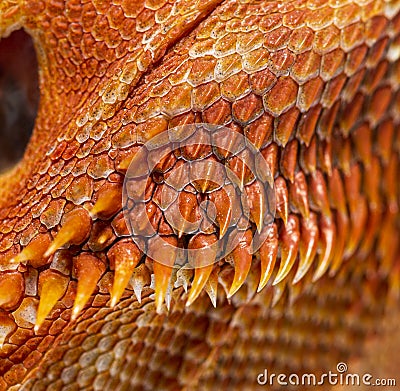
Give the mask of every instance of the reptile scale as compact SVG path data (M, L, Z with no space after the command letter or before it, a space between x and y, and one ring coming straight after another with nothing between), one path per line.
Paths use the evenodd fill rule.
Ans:
M5 38L22 27L33 39L39 68L40 102L34 128L23 158L0 174L0 390L246 390L274 388L257 384L257 376L265 370L277 373L322 373L335 369L339 362L366 362L370 344L377 340L376 356L387 344L385 319L396 316L400 283L399 218L400 100L400 2L396 0L294 0L283 1L205 0L2 0L0 4L0 36ZM225 188L213 186L213 175L178 190L167 181L171 172L194 161L216 162L235 173L250 205L247 223L240 226L242 237L231 253L205 267L173 267L175 252L169 252L171 265L148 256L133 239L124 212L135 207L122 201L123 185L131 162L143 144L162 133L183 125L201 123L222 127L249 140L269 165L268 184L275 194L276 212L264 242L254 254L250 251L253 236L263 222L266 197L239 157L201 143L170 152L149 176L142 204L154 230L171 247L197 249L200 259L211 255L205 250L219 239L229 236L232 211ZM177 207L188 222L194 222L205 201L214 202L215 218L207 227L191 233L170 224L168 208ZM173 203L161 206L160 193L167 188L177 193ZM394 354L385 358L399 367L400 359Z

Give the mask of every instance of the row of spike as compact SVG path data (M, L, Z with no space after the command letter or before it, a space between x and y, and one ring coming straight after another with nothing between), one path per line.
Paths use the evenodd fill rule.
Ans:
M308 220L303 220L300 225L297 215L290 215L278 238L278 229L276 224L271 225L269 236L260 249L261 277L257 288L258 292L265 287L273 274L279 251L281 256L278 270L271 285L278 285L286 278L292 269L299 252L300 262L292 283L298 283L305 275L311 266L317 251L319 229L322 240L320 244L320 262L314 274L313 281L319 278L325 273L333 258L333 241L332 226L324 218L318 228L317 217L312 211ZM134 271L143 256L134 243L129 240L124 240L119 242L111 248L107 255L110 262L110 267L114 272L114 283L111 290L111 306L115 306L120 299ZM72 320L76 318L89 299L106 269L104 262L90 253L84 253L75 258L74 267L74 273L78 281L78 286L72 314ZM41 273L39 279L39 291L40 299L35 328L37 331L43 322L59 299L65 294L69 279L50 269ZM250 270L253 259L250 249L252 234L250 228L245 234L242 240L232 253L232 260L234 267L234 276L230 287L227 291L228 298L235 294L244 283ZM216 305L216 289L218 277L215 271L214 265L196 268L187 301L187 305L191 305L205 287L214 305ZM166 297L173 271L173 260L170 266L164 265L149 259L147 263L152 266L154 274L155 298L157 310L160 311ZM216 240L215 235L208 235L200 234L192 238L190 246L194 248L200 248L208 246ZM3 289L0 296L3 298L12 292L7 284L2 284ZM208 248L202 255L207 259L216 254L211 254L212 250ZM177 240L174 236L165 238L172 244ZM33 244L26 249L34 252ZM201 259L196 260L201 264ZM140 301L140 289L138 298Z
M49 234L40 234L33 238L29 244L16 256L7 262L7 268L11 268L15 265L28 263L33 267L38 268L48 264L53 254L65 245L80 245L88 238L92 229L92 219L98 217L106 219L115 214L120 209L121 189L120 184L108 184L98 192L96 202L89 212L80 206L65 215L60 229L52 240ZM99 279L106 269L105 264L96 257L88 253L84 253L76 259L74 271L79 283L72 314L72 319L76 318L92 294ZM35 324L35 331L38 331L43 322L55 305L64 295L67 289L70 278L52 269L48 269L39 273L38 290L40 298ZM0 307L5 307L17 297L20 290L16 289L15 274L5 273L0 276Z
M317 281L329 268L333 276L338 270L343 258L353 254L362 240L361 253L368 254L374 244L377 234L377 223L383 216L378 183L379 175L365 177L368 184L365 196L361 190L362 169L359 164L352 164L343 178L338 169L334 168L327 181L321 171L316 170L306 178L303 172L297 172L289 184L280 176L275 179L277 213L283 222L278 236L278 224L270 226L270 234L260 249L261 275L258 291L262 289L270 280L280 254L279 268L271 285L277 285L285 279L293 268L298 255L300 261L292 283L298 283L310 268L318 252L320 258L312 280ZM93 217L108 218L118 211L119 203L114 201L122 194L118 185L111 185L99 193L95 204L89 213L85 208L77 208L65 215L61 228L51 242L49 234L42 234L33 239L11 262L17 264L29 261L33 267L45 266L49 257L66 244L82 244L90 234ZM387 192L389 207L382 232L379 236L378 251L383 261L383 268L386 273L390 270L392 257L398 246L394 232L396 224L397 203L395 183L396 161L395 155L389 160L385 180L389 185ZM72 316L74 320L89 299L106 268L104 262L91 254L85 253L76 258L75 271L78 281L78 290ZM114 283L111 293L111 305L115 305L121 297L132 273L142 257L135 244L114 245L108 255L115 271ZM36 325L37 330L57 301L65 292L68 278L46 272L41 273L40 290L41 298ZM252 256L249 248L252 234L249 229L229 259L234 263L235 272L232 284L226 294L229 298L242 286L249 272L252 262ZM171 266L151 261L155 279L155 298L157 309L161 310L169 284L173 268L173 254L171 254ZM196 299L212 278L213 265L196 269L187 302L188 306ZM200 234L192 238L190 246L201 248L211 244L216 240L215 235ZM229 214L229 208L223 207L224 203L216 202L220 206L217 221L222 227ZM380 168L379 161L373 157L367 161L371 170ZM9 285L3 284L2 300L9 295ZM168 236L167 240L176 242L176 236ZM208 260L216 254L205 253ZM362 233L369 218L367 231ZM254 214L254 221L258 221Z

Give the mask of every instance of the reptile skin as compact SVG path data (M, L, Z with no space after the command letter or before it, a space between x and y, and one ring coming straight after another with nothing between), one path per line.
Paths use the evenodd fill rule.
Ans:
M22 27L33 37L39 65L40 104L33 132L22 161L0 176L0 338L5 340L0 351L0 390L257 390L257 375L265 369L278 373L320 373L335 369L338 362L362 356L371 335L383 332L383 318L398 306L400 275L399 237L400 81L400 2L393 0L194 1L154 0L3 0L0 5L0 37ZM158 297L165 298L164 277L169 278L171 272L140 254L131 279L117 305L109 305L116 266L124 253L134 254L121 208L120 191L128 162L142 144L167 128L200 122L223 125L246 136L269 162L277 195L277 211L269 246L249 260L240 254L216 264L203 291L190 306L185 306L193 279L191 272L173 271L169 293L165 296L169 308L155 301L153 275ZM147 202L154 223L167 240L176 241L177 233L168 225L155 200L162 181L154 181ZM243 261L250 268L243 286L228 300L227 295ZM52 293L59 299L40 325L35 316L40 302L50 303ZM267 260L274 270L266 286L257 293ZM183 158L177 155L158 167L162 176ZM290 270L283 280L273 286L275 276L285 265ZM83 309L74 302L77 293L90 296ZM298 270L308 262L309 271L300 277ZM243 177L244 186L251 186L251 181ZM96 287L89 288L93 276Z

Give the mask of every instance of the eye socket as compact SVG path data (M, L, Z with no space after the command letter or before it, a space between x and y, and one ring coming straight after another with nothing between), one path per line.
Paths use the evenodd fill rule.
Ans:
M14 31L9 37L0 39L0 174L10 169L14 166L21 160L32 133L39 103L38 70L36 55L31 37L27 33L22 30Z

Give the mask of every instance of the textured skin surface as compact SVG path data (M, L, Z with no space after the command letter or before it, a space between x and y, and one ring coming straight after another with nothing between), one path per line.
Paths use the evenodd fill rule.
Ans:
M265 368L279 372L323 371L335 368L337 362L361 353L365 338L380 327L380 318L397 297L399 280L399 193L400 120L399 5L397 1L291 1L287 2L205 1L168 2L164 1L34 1L14 6L12 2L2 2L1 35L23 25L35 40L40 70L41 101L34 132L24 159L13 171L0 177L0 250L1 278L12 280L15 296L0 307L0 330L7 336L0 354L0 389L42 390L105 389L125 390L230 389L256 388L256 376ZM109 251L127 236L119 203L91 223L91 233L37 264L30 262L11 272L7 262L39 235L56 236L68 212L81 208L91 209L101 194L121 184L125 171L122 162L151 137L169 127L195 122L221 124L245 134L261 151L271 165L279 198L276 222L279 245L278 263L283 262L286 249L291 248L296 256L293 268L283 282L255 294L260 277L260 255L255 256L245 284L229 301L225 298L233 279L234 267L221 261L211 278L219 280L217 308L213 307L205 291L191 307L185 307L185 292L179 281L171 294L170 313L157 314L150 284L153 262L142 260L120 303L114 309L107 306L113 275ZM76 321L69 322L77 285L76 256L85 252L93 254L106 265L96 291ZM68 289L39 330L34 333L35 313L41 294L40 276L49 269L67 278ZM319 233L310 272L297 284L291 284L313 232ZM167 237L175 234L157 210L155 224ZM330 269L317 282L311 282L323 258ZM144 281L141 304L132 293L137 280ZM163 173L176 163L176 159L160 168Z

